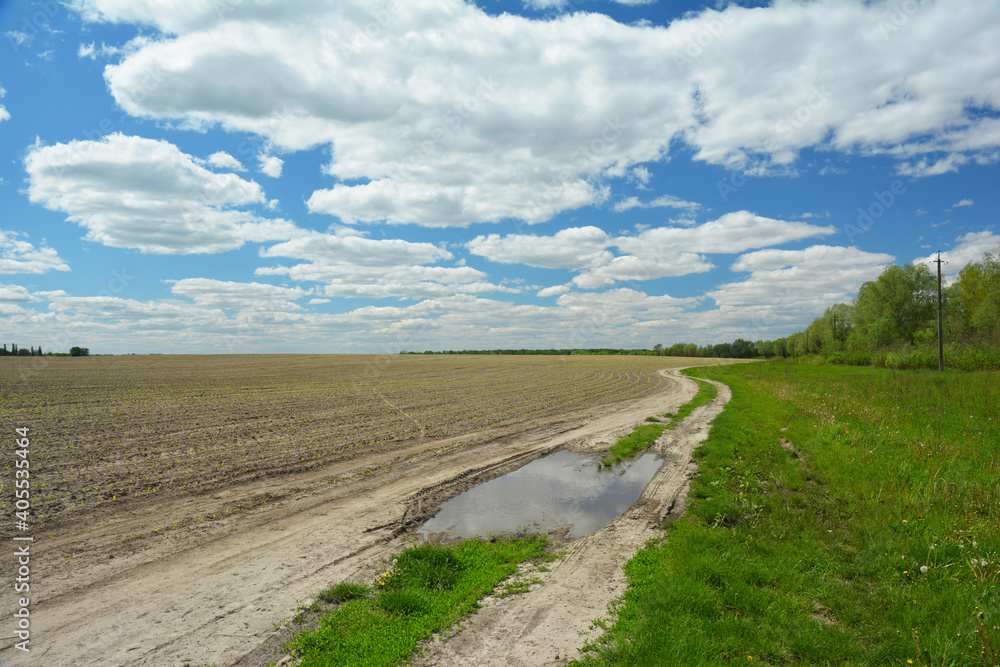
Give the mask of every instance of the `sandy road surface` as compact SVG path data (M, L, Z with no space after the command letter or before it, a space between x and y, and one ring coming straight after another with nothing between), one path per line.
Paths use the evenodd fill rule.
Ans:
M330 582L369 574L408 541L407 530L429 515L438 503L475 484L518 467L559 447L587 448L622 433L648 416L675 408L694 396L694 382L679 380L651 396L626 405L611 405L543 420L522 422L511 428L437 441L419 440L394 450L383 450L301 475L266 479L203 497L170 499L135 510L96 516L93 525L68 527L34 542L32 556L32 651L27 655L12 649L13 639L3 636L0 657L10 665L115 665L198 666L204 664L266 664L280 656L261 654L260 647L278 623ZM137 538L153 524L167 526L196 514L217 519ZM222 516L223 508L274 496L284 500L234 515ZM15 600L4 595L2 617L10 618ZM625 541L636 546L644 540L641 529ZM627 520L650 525L653 513ZM575 556L558 568L566 573ZM613 558L633 547L623 544ZM603 583L615 576L610 572L599 577ZM576 553L587 549L585 539Z
M682 515L689 479L695 468L690 454L707 436L709 422L720 413L731 394L727 386L712 382L720 388L715 402L696 410L673 430L664 432L656 446L664 458L664 463L629 510L602 530L570 542L568 556L549 565L550 571L540 572L532 566L523 567L520 577L538 582L525 594L485 600L482 609L464 623L464 627L449 637L429 642L414 663L414 667L447 667L492 666L500 667L562 665L580 657L578 649L587 641L598 637L591 621L607 616L609 602L625 593L626 583L622 566L648 539L663 535L659 527L666 518ZM673 374L693 392L695 382Z

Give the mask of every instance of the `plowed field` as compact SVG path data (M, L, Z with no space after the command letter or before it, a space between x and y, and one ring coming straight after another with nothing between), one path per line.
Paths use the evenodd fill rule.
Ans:
M650 357L420 356L324 356L278 355L51 358L6 358L0 365L0 398L6 451L0 496L9 518L0 523L5 540L14 532L15 428L30 428L31 517L32 555L32 653L24 663L11 638L0 643L0 657L14 664L232 664L262 645L273 625L293 615L296 605L332 580L360 574L399 547L408 529L427 518L442 500L563 446L585 450L689 399L694 390L661 372L687 360ZM11 582L18 564L7 553L3 558L3 581ZM3 595L2 618L12 619L14 595Z
M269 475L295 473L354 456L357 449L379 449L415 439L441 439L508 425L525 419L637 398L656 390L664 380L654 369L666 366L661 360L637 357L599 358L405 356L155 356L151 357L55 358L21 380L17 363L31 369L22 359L6 359L0 366L0 399L10 425L30 427L35 445L32 460L38 492L32 495L36 523L78 517L101 504L139 502L154 494L175 492L196 493Z

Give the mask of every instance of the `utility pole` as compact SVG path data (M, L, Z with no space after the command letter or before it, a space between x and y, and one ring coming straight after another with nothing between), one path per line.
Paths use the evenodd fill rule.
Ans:
M936 262L937 266L937 301L938 323L938 341L939 371L944 371L943 356L943 335L942 312L942 298L941 275L941 268L942 260L939 250Z

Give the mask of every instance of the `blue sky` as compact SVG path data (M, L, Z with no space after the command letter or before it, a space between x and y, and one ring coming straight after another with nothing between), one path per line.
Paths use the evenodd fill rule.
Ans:
M996 223L1000 120L1000 3L802 1L723 3L605 0L294 2L255 0L81 0L0 3L0 340L60 351L79 344L97 352L352 352L509 347L629 347L776 338L801 329L833 303L849 300L887 264L921 261L941 249L952 273L1000 246Z

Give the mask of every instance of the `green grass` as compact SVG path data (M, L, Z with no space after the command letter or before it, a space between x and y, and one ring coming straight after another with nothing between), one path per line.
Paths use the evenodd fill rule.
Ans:
M617 611L616 621L583 662L612 665L780 664L785 665L1000 665L1000 373L934 373L773 363L693 369L692 373L729 383L734 397L713 424L708 440L696 452L700 472L692 482L686 518L666 527L666 541L652 542L625 565L630 586Z
M699 386L699 390L694 398L687 403L681 406L676 415L664 415L672 418L667 427L667 429L672 429L681 421L690 415L694 410L715 400L718 390L716 386L706 382L696 380Z
M600 461L600 466L611 467L632 458L653 444L666 428L666 424L657 424L645 423L638 426L630 433L619 438L616 443L609 448L608 455Z
M629 434L621 437L608 450L607 455L600 462L601 466L612 467L624 461L629 460L655 443L664 430L672 429L698 407L712 402L717 394L717 387L706 382L698 381L699 389L694 398L680 408L676 414L666 414L661 417L667 419L666 423L662 423L658 417L649 417Z
M537 576L530 579L525 579L507 582L503 585L502 589L497 595L498 598L504 598L513 595L523 594L531 590L531 586L544 583ZM540 567L538 571L542 571Z
M356 599L365 598L371 596L371 587L365 584L350 582L341 582L321 591L317 597L324 602L333 603L340 603Z
M318 627L295 636L285 648L297 658L300 667L365 666L397 665L409 659L418 641L429 637L437 630L450 626L475 609L479 599L493 591L499 583L516 571L518 563L532 559L543 559L547 542L545 536L533 536L518 538L471 539L452 546L423 545L406 549L397 557L395 564L378 577L372 595L349 600L322 616Z

